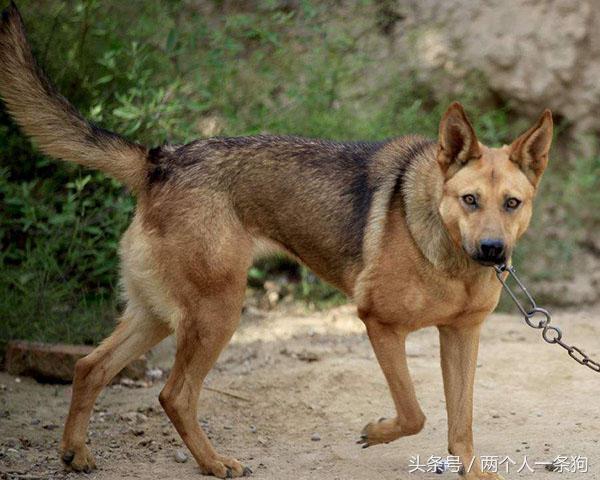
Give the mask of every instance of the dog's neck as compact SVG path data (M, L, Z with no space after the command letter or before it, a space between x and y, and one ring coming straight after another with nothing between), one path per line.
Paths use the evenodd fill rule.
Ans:
M439 208L442 199L444 184L444 177L438 165L436 158L437 145L433 144L414 160L406 171L402 189L403 203L408 228L422 254L436 268L452 274L465 273L473 269L473 263L462 248L456 246L451 239L440 215Z

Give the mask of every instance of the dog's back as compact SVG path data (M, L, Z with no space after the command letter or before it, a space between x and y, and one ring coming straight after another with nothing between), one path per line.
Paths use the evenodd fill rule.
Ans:
M392 179L396 190L407 165L433 143L420 137L410 136L379 142L339 142L288 136L261 135L252 137L218 138L196 141L180 147L166 146L150 150L149 157L147 193L153 208L158 208L167 195L175 191L185 194L200 209L206 207L206 199L217 193L228 198L228 206L252 236L273 242L309 266L324 278L339 287L344 287L342 279L350 269L358 273L362 266L365 233L375 194ZM162 230L170 228L161 222L172 223L176 212L159 217L157 227Z
M262 135L253 137L217 138L193 142L175 149L169 147L151 150L148 190L150 196L175 189L191 191L198 194L198 207L202 208L202 195L209 195L211 191L224 193L230 198L231 206L240 220L252 235L269 239L310 265L319 265L332 276L340 267L338 259L342 258L348 261L360 260L365 225L375 185L369 183L368 166L384 143L371 143L335 142L292 137Z

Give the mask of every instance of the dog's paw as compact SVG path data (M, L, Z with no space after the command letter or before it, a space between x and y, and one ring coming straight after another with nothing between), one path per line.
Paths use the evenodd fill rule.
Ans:
M362 431L360 439L357 443L362 444L362 448L366 448L373 445L391 442L401 437L418 434L423 429L425 422L425 416L420 416L410 420L410 422L401 423L397 418L391 419L381 418L376 422L372 422L366 425Z
M67 447L62 449L61 454L61 460L67 469L70 469L74 471L89 473L96 468L96 464L94 458L86 444L76 448L71 448Z
M250 476L252 474L252 470L248 467L246 467L239 463L236 459L229 457L218 455L214 460L202 463L204 464L200 466L203 474L208 475L212 475L219 478L233 478Z
M367 424L362 430L360 439L356 443L362 445L362 448L367 448L373 445L384 443L388 443L402 436L401 429L395 419L387 419L382 417L378 421Z

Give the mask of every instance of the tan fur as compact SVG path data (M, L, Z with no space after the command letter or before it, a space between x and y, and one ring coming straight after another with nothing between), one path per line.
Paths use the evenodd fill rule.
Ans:
M12 5L5 10L0 35L0 92L8 111L22 128L26 134L34 138L38 146L44 153L57 158L75 162L88 167L104 171L127 185L135 191L140 189L144 179L146 148L93 126L82 117L67 100L56 92L36 64L26 39L23 24L16 6Z
M533 178L528 165L532 162L546 162L550 143L537 151L529 151L525 160L515 146L532 137L548 139L552 137L551 117L545 112L541 120L510 147L489 148L477 143L472 127L459 124L468 121L459 104L452 104L441 123L438 152L430 151L407 171L404 208L392 203L389 207L381 244L375 250L380 254L366 266L356 286L359 315L366 324L372 344L390 387L397 410L397 418L368 424L363 432L364 445L383 443L418 432L425 421L417 402L406 365L404 342L409 332L428 326L439 328L449 428L448 432L449 452L459 457L464 465L473 465L465 479L499 479L497 474L481 472L474 454L472 435L472 414L473 386L481 323L497 304L502 289L491 268L482 267L472 261L471 250L478 240L492 234L503 238L510 251L529 223L535 189L544 168L539 168ZM444 151L446 137L443 123L456 112L458 116L451 121L459 123L456 134L474 137L457 143L476 155L454 152L449 163ZM477 191L485 201L480 211L470 212L460 204L460 195ZM501 209L506 196L517 196L523 201L519 210L510 213Z
M251 473L235 459L217 453L197 422L197 401L204 379L238 325L248 269L255 254L273 248L289 253L354 299L397 408L395 418L367 424L359 441L366 447L420 432L426 420L419 406L406 363L405 340L410 332L432 325L439 329L448 419L449 450L468 466L476 460L472 436L473 386L481 323L499 302L500 286L482 253L484 239L502 241L506 261L529 223L536 188L547 162L552 132L552 117L546 111L537 124L509 146L493 149L480 144L460 104L452 104L442 119L437 143L420 137L404 137L380 143L349 143L271 136L202 140L183 146L170 146L148 150L91 126L49 86L32 59L15 5L3 13L0 35L0 93L17 121L47 153L103 170L131 186L139 198L136 214L121 242L122 284L127 306L116 331L76 367L72 401L61 445L62 459L71 469L88 471L96 466L85 441L88 422L97 394L123 366L174 331L177 337L176 361L160 397L161 404L204 473L223 478ZM476 462L464 478L469 480L500 478L495 474L481 473ZM509 198L520 202L518 208L507 208ZM465 200L469 195L478 201L476 208Z

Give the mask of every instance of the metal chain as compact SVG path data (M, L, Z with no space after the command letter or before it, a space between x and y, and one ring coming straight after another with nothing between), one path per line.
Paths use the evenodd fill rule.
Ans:
M530 327L542 330L542 337L547 343L559 345L568 352L571 357L580 364L586 366L596 372L600 373L600 363L592 359L578 347L563 342L562 338L563 334L560 328L556 326L550 325L552 318L550 312L546 309L539 307L533 297L516 274L514 266L501 265L494 267L496 274L504 289L509 295L523 316L525 321ZM514 280L529 303L529 308L523 305L514 290L510 288L505 278L505 273Z

